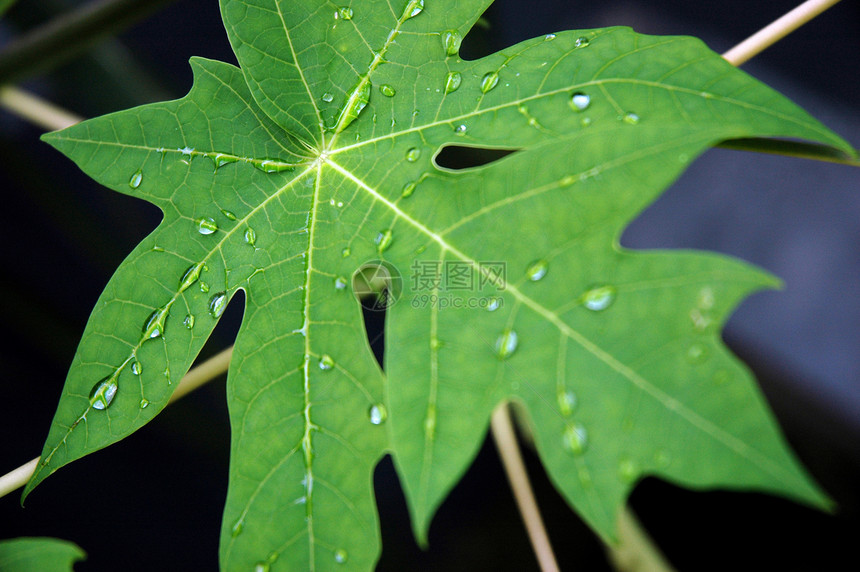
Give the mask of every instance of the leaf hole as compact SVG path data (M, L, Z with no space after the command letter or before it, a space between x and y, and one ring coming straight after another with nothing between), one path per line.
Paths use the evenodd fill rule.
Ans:
M434 157L434 163L438 168L457 171L479 168L495 163L517 151L519 149L474 147L454 145L445 145Z
M381 261L372 261L364 264L353 274L352 281L353 294L362 306L363 322L368 343L379 365L383 367L384 337L386 313L389 307L397 301L402 291L402 278L397 270L391 264Z

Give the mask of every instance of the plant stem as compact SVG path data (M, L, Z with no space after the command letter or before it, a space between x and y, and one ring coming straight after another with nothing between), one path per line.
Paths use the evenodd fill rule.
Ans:
M606 546L609 558L616 570L627 572L673 572L674 570L665 557L659 550L629 507L625 505L620 512L618 518L618 525L619 543L615 546Z
M226 373L232 356L233 346L230 346L192 369L184 376L167 403L173 403L187 394L222 374ZM38 464L39 456L27 463L0 477L0 498L10 493L25 485L32 475Z
M71 59L101 39L115 34L147 16L171 0L96 0L52 20L22 37L12 41L0 52L0 84L11 83Z
M13 86L2 86L0 90L0 106L26 120L38 126L51 130L57 130L65 128L80 122L84 119L35 95Z
M735 66L739 66L797 29L840 1L841 0L808 0L802 4L751 36L723 54L725 59Z
M530 484L512 424L507 403L501 403L492 414L491 431L513 492L535 554L543 572L557 572L559 569Z

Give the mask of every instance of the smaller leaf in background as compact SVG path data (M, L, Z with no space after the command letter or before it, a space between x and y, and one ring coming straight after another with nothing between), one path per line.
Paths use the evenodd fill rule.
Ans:
M73 569L74 563L86 559L86 553L75 544L61 539L42 537L22 537L0 541L0 570L7 572L65 572Z
M0 15L4 14L15 2L15 0L0 0Z

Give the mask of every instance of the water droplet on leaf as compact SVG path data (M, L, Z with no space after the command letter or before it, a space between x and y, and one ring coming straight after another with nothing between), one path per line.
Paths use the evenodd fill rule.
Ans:
M455 133L459 135L465 135L467 131L467 126L464 124L458 124L454 129Z
M332 102L334 98L332 94L327 92L321 96L322 101L328 103Z
M707 347L702 344L696 343L687 348L686 357L691 364L698 364L703 363L708 360L709 355Z
M403 15L404 19L412 18L416 16L422 12L424 8L424 0L410 0L407 4L404 10Z
M144 409L148 407L150 403L147 399L143 398L142 398L139 403L139 405L140 409Z
M218 229L217 223L212 218L206 217L197 220L198 232L203 235L210 235L217 231Z
M518 337L515 331L507 329L497 338L495 345L495 349L497 356L501 359L507 359L514 353L518 346Z
M583 93L577 92L572 95L571 100L571 104L574 109L578 111L582 111L588 108L591 102L589 95Z
M335 19L350 20L353 18L354 14L353 10L348 7L339 7L335 13Z
M584 37L580 37L575 40L574 45L575 48L583 48L588 46L590 42L588 38Z
M265 159L261 161L254 161L253 164L256 168L268 174L284 172L290 172L295 169L295 165L272 159Z
M570 451L577 455L584 453L588 444L588 436L585 427L579 423L575 423L567 426L564 432L563 439L564 446Z
M219 318L223 313L227 305L227 296L226 292L219 292L212 296L209 301L208 308L210 315L214 318Z
M480 88L482 93L486 93L490 91L495 88L499 81L498 72L489 72L484 75L481 81Z
M633 482L638 477L639 471L638 465L632 459L624 458L619 462L618 475L622 482L628 484Z
M369 102L371 90L371 82L366 76L362 76L350 92L341 110L336 124L334 129L335 133L340 133L356 119Z
M244 526L244 521L241 517L240 519L236 521L231 529L231 536L235 538L241 534L243 530Z
M199 262L188 267L181 278L179 284L179 289L180 293L183 292L192 285L199 279L200 274L204 267L204 262Z
M556 38L556 34L546 34L544 40L546 41L550 41L555 39Z
M386 229L378 234L375 240L377 247L378 252L381 253L385 251L391 244L393 240L393 234L390 229Z
M606 309L614 302L617 292L616 287L609 285L608 285L593 288L585 292L582 297L584 307L593 311L601 311Z
M137 189L140 185L142 181L142 172L138 169L131 177L129 181L129 187L133 189Z
M531 281L538 281L542 279L546 274L548 270L548 265L547 261L542 259L534 262L529 266L526 273L528 277Z
M411 182L404 185L401 194L401 198L407 198L413 194L417 186L416 182Z
M462 76L460 72L454 71L448 73L446 77L445 88L445 93L449 94L457 90L460 86L462 82Z
M559 410L564 416L570 416L575 409L578 401L574 391L567 390L569 391L559 391L557 395Z
M341 564L346 563L348 559L348 555L345 549L339 549L334 552L334 559L336 563Z
M412 162L417 161L421 154L421 150L414 147L407 150L405 157L407 161Z
M371 423L375 425L380 425L386 421L387 417L387 411L384 405L380 404L374 404L369 410L369 418Z
M342 277L337 277L334 282L335 288L338 290L344 290L347 286L347 282L346 278Z
M132 363L131 367L131 371L134 375L138 376L141 375L142 371L142 365L139 361L135 360Z
M256 233L252 227L247 227L244 233L244 238L245 242L251 246L255 246L256 240Z
M143 338L144 340L156 338L164 335L166 325L166 321L172 301L165 306L157 309L152 312L146 320L142 329Z
M183 322L184 326L189 330L193 328L195 323L195 318L192 314L187 314L184 319Z
M396 95L396 90L391 86L387 84L384 84L379 87L380 92L387 97L392 97Z
M334 359L328 354L323 354L320 358L318 364L320 369L326 371L330 370L334 367L335 363Z
M622 120L626 123L631 125L635 125L640 122L640 118L637 114L632 112L628 112L623 116Z
M221 208L221 213L228 219L233 221L237 220L237 216L232 212L228 210L222 209Z
M107 409L111 404L115 396L118 389L117 379L117 370L115 372L96 383L92 389L89 398L94 409L101 410Z
M444 49L447 56L454 56L458 54L462 41L462 35L456 30L447 30L441 34Z

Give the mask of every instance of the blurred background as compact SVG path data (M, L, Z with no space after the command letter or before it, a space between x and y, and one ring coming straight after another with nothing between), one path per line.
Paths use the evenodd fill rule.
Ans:
M784 290L754 295L737 310L723 335L727 343L751 366L797 454L840 505L836 514L824 514L775 497L720 491L690 492L649 477L639 484L630 499L633 509L678 570L767 569L815 570L840 568L854 559L860 523L860 170L846 166L715 149L696 160L679 180L623 234L623 244L632 248L693 248L723 252L757 264L785 280ZM6 332L0 354L0 475L39 454L74 351L91 309L115 267L161 219L156 207L101 188L37 138L43 131L0 109L0 192L6 205L0 211L0 299ZM126 441L68 466L38 488L22 510L16 493L0 499L0 537L56 536L77 542L90 556L76 570L214 570L227 475L229 434L223 377L183 399ZM186 94L192 81L188 58L197 55L235 63L214 0L137 1L124 13L129 23L72 59L21 68L7 56L28 34L87 2L67 0L19 0L0 20L0 85L10 80L85 118ZM412 539L403 496L389 459L382 461L375 477L384 540L379 570L529 570L538 569L491 440L441 509L431 527L429 551L421 551ZM642 33L695 35L721 53L795 6L795 0L698 2L675 0L581 2L577 0L499 1L490 8L484 21L464 43L463 57L473 58L534 36L569 29L627 25ZM788 96L856 146L860 146L859 3L847 0L742 67ZM562 569L610 570L602 545L553 490L532 452L526 460ZM231 344L241 318L241 300L231 305L202 355L203 359ZM381 329L378 313L368 325L372 339Z

